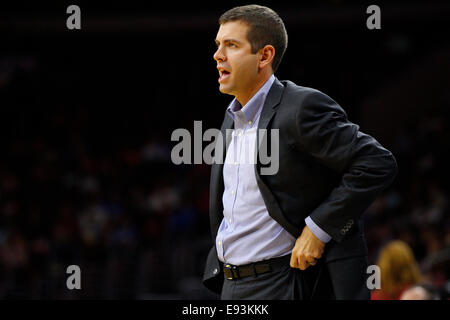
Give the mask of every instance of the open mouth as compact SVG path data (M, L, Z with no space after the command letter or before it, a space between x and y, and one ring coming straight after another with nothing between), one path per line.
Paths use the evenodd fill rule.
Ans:
M219 73L219 80L217 81L221 82L225 80L229 77L230 74L231 73L225 70L220 70Z

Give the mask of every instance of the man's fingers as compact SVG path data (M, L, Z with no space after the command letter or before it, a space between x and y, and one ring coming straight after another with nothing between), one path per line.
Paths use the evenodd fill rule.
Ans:
M316 265L317 261L315 260L310 262L309 261L309 265L313 266Z
M320 259L322 255L323 251L322 252L320 251L314 251L312 257L316 259Z
M299 253L293 251L291 255L290 264L291 268L298 268L301 270L306 270L309 266L313 266L317 264L317 260L321 257L321 254L317 253L306 256L305 254Z
M302 270L306 270L309 266L313 266L317 264L317 259L312 256L310 256L306 257L305 255L292 253L291 255L290 266L293 268L298 268Z
M300 255L299 262L299 267L301 270L305 270L307 269L309 265L305 257L302 255L301 257Z
M291 255L290 266L293 268L298 268L298 260L295 254L293 252Z
M299 263L301 270L305 270L306 269L310 266L312 266L316 265L317 261L313 256L304 257L304 255L302 258L303 264L301 263Z

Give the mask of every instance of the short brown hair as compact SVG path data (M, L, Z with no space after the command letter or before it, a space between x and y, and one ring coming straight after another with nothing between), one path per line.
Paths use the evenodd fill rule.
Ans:
M257 5L247 5L233 8L222 14L218 21L220 25L230 21L243 21L249 25L249 29L247 35L247 39L251 45L252 53L255 53L266 45L272 45L275 49L275 55L272 64L273 73L276 71L281 61L287 47L288 38L284 23L277 13L268 7Z

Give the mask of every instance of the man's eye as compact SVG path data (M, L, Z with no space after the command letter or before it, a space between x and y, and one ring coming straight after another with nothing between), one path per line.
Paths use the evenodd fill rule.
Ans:
M231 47L235 47L236 45L233 43L232 43L227 44Z

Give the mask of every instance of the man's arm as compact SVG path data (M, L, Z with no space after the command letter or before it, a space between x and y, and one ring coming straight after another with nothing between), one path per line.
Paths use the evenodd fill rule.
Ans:
M335 241L340 242L354 223L382 190L392 182L397 172L397 164L391 152L381 146L374 138L359 131L359 126L348 121L345 111L329 97L318 91L310 91L303 100L297 111L296 121L298 136L298 144L300 148L315 158L318 162L340 174L342 178L340 183L321 204L309 216L312 221ZM301 267L301 260L313 260L322 251L325 244L312 233L310 229L306 226L294 247L293 254L297 256L297 265ZM296 262L291 260L291 267Z

